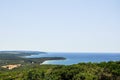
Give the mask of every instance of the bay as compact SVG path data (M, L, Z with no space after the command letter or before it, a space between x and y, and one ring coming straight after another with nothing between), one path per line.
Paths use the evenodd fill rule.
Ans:
M48 57L63 57L67 59L65 60L49 60L42 63L43 64L53 64L66 65L70 65L79 63L83 62L87 63L88 62L99 62L97 63L101 62L116 61L120 61L120 53L61 53L57 52L59 53L51 52L46 53L48 54L42 54L29 56L27 57L33 58Z

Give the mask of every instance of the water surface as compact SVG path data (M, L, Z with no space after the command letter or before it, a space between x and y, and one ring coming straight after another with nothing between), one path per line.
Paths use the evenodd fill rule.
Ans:
M101 62L106 61L104 62L113 61L120 61L120 54L118 53L46 53L48 54L43 54L28 56L31 57L37 58L40 57L63 57L67 59L65 60L49 60L42 63L43 64L60 64L67 65L76 64L82 62Z

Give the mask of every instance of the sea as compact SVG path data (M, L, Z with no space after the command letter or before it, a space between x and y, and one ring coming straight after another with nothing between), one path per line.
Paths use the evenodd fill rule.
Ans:
M87 63L89 62L94 63L106 62L111 61L120 61L120 53L62 53L56 52L58 53L52 52L47 52L49 53L36 55L26 56L29 58L33 58L48 57L63 57L67 59L63 60L48 60L42 63L43 64L51 64L66 65L70 65L80 63L84 63L82 62Z

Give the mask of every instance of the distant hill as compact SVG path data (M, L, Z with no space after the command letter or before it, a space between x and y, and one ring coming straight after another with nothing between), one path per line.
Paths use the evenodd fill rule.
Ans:
M20 59L24 59L22 57L26 56L35 55L41 54L45 54L46 52L32 51L0 51L0 60L13 60L18 59L16 60Z
M47 52L35 51L24 51L20 50L22 51L0 51L0 54L5 53L9 54L7 53L14 54L21 54L19 53L25 54L23 53L32 54L38 54L45 53Z
M25 56L35 55L42 54L46 54L46 52L34 51L0 51L0 66L8 65L15 64L23 64L21 65L34 64L32 63L37 64L38 64L42 63L47 60L63 60L66 58L60 57L48 57L34 58L26 58Z

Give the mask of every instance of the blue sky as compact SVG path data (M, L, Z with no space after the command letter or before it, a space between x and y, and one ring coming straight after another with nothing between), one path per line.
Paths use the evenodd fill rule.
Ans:
M61 52L120 52L120 5L120 0L0 0L0 50L40 50L38 51Z

